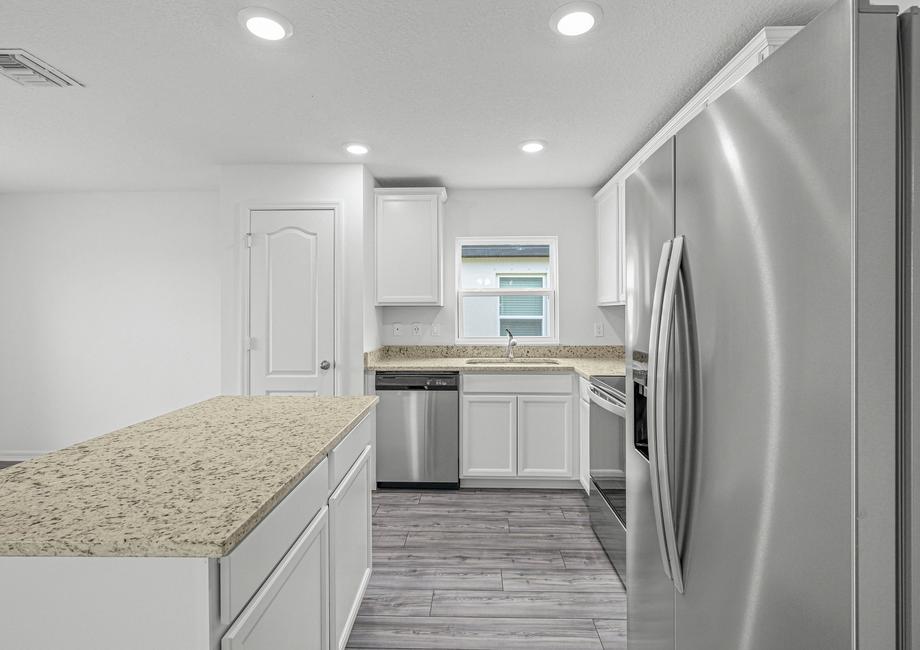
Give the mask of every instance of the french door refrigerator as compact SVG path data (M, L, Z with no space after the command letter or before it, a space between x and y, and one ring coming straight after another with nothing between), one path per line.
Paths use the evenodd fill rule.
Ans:
M663 145L626 181L628 417L627 494L628 639L629 649L734 650L877 648L895 647L897 565L894 459L898 437L897 410L903 406L898 321L901 223L898 208L898 10L845 0L829 8Z

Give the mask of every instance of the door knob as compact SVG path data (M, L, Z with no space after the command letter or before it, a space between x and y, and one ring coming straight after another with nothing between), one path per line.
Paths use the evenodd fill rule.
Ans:
M320 369L322 370L326 370L330 369L331 365L329 361L327 360L323 360L320 364Z

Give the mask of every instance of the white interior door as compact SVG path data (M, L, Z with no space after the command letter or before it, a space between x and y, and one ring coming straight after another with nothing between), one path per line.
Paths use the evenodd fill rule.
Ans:
M334 388L334 210L268 210L250 212L251 247L250 252L250 370L249 393L255 395L333 395Z

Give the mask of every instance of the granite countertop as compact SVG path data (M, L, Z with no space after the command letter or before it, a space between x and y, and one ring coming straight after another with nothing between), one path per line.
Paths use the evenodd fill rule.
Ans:
M0 556L139 556L218 557L228 554L280 502L375 405L377 397L253 397L227 396L217 397L14 466L0 472Z
M625 375L625 365L622 346L519 346L515 348L515 357L519 359L533 358L550 359L557 363L548 364L514 362L498 364L468 364L469 359L488 357L503 357L505 350L504 346L387 346L366 355L365 366L367 371L430 371L434 370L455 371L470 374L574 372L589 380L592 376L611 375Z

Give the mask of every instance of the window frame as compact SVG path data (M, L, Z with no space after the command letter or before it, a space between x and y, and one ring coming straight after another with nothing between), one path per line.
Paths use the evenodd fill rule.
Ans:
M507 336L489 337L467 337L463 335L463 298L477 296L496 297L517 295L532 296L543 296L547 297L545 319L547 331L547 336L514 336L518 343L532 345L553 345L559 343L559 319L558 236L525 236L519 237L500 236L496 237L457 237L455 243L455 276L454 280L456 295L456 332L455 343L467 345L499 345L507 343ZM469 245L544 245L549 247L549 266L544 287L540 289L463 289L462 284L462 247ZM520 275L532 276L537 274L523 271ZM500 275L515 275L514 271Z

